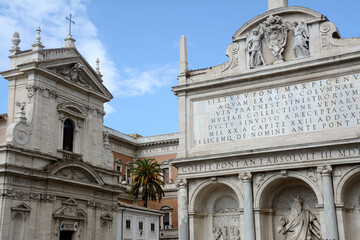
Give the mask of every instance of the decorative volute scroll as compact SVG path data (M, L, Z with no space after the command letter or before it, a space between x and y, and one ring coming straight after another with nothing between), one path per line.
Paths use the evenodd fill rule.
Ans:
M10 144L24 146L28 145L32 131L31 127L27 123L27 119L25 116L25 111L26 103L24 102L19 103L17 100L16 105L19 109L15 118L15 122L9 125L6 131L6 142Z

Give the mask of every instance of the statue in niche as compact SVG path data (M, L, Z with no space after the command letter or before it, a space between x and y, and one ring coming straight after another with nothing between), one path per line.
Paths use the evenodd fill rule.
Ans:
M294 22L292 26L288 28L294 32L294 44L293 49L295 57L296 58L306 58L310 56L309 47L309 35L308 28L306 23L302 21L300 24L298 22Z
M298 197L294 197L294 202L292 206L288 215L281 218L280 221L280 225L278 228L278 232L285 235L285 240L305 240L310 239L314 240L317 239L321 239L320 224L317 219L315 215L308 210L303 209L303 200Z
M281 17L271 15L259 26L263 29L266 42L268 46L272 52L275 58L275 59L274 63L281 62L283 62L283 58L282 53L284 50L284 46L286 45L288 28L286 26L282 21Z
M248 64L250 68L254 68L261 65L266 65L264 59L262 55L262 44L263 32L260 32L260 28L258 29L254 29L253 31L253 35L248 37L246 41L247 42L247 46L249 58L249 60Z

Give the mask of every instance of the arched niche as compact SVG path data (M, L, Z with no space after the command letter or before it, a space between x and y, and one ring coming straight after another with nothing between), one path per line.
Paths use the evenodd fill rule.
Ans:
M343 222L341 223L344 230L345 240L355 240L359 238L360 232L360 167L354 167L348 172L343 176L340 182L337 187L336 196L337 203L343 206L342 211Z
M196 188L193 194L190 198L189 213L190 211L190 223L192 227L191 234L191 239L197 239L201 240L216 239L216 236L222 234L223 239L236 239L234 235L240 236L240 228L241 214L240 210L242 207L242 195L237 185L226 179L219 178L216 181L210 180L205 181Z
M322 203L322 199L321 192L317 185L309 179L298 173L293 172L284 177L282 174L274 175L270 178L266 180L255 196L255 223L259 228L257 238L271 240L281 240L286 239L284 235L278 232L278 228L280 225L280 219L284 217L288 217L291 209L296 199L300 198L303 202L302 209L307 210L316 217L316 221L320 223L320 214L318 206ZM322 232L320 228L318 232Z

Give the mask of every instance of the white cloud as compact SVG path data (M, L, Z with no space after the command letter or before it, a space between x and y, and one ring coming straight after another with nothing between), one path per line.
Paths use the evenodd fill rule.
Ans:
M0 36L0 66L1 70L6 70L8 63L8 59L5 55L9 53L8 50L12 47L11 39L15 31L19 32L21 40L20 46L21 50L26 50L31 48L31 44L35 42L37 25L42 29L41 35L43 44L47 48L58 48L64 46L64 39L67 35L68 31L68 25L65 17L71 13L76 24L72 26L73 37L77 40L75 44L77 48L84 56L91 66L95 67L96 58L99 58L101 62L101 71L104 76L104 84L108 87L111 92L116 92L117 88L116 79L119 78L118 71L115 67L115 65L108 55L106 49L98 37L96 26L92 23L88 16L85 1L79 0L35 0L10 0L6 1L0 1L0 26L2 26L2 33Z
M93 67L95 67L96 58L100 58L100 70L103 75L104 85L113 93L115 97L124 96L136 96L153 93L159 88L171 84L175 79L178 73L178 64L156 65L145 66L145 70L140 70L130 67L125 68L119 71L116 66L98 35L98 31L94 23L90 19L87 12L86 0L0 0L0 24L1 28L0 41L0 70L7 70L9 62L8 57L9 53L8 51L12 46L11 39L15 31L19 32L21 40L20 46L21 50L31 49L31 45L35 42L36 34L36 29L39 25L42 29L41 36L41 42L47 48L61 48L64 44L64 39L67 35L68 31L68 24L64 17L71 13L76 24L72 26L73 37L77 40L75 44L78 50ZM105 104L108 115L115 111L110 105Z
M105 103L104 105L104 109L106 113L105 118L108 114L109 115L115 112L116 111L109 103Z
M127 67L121 72L122 76L121 82L119 82L119 95L133 96L137 96L142 95L149 93L154 93L156 89L165 86L170 86L172 82L174 82L178 73L178 63L170 63L172 64L158 65L148 65L146 71L139 71L135 69Z

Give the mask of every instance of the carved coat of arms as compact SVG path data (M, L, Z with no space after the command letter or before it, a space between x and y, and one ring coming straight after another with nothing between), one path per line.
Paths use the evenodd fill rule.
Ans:
M270 15L261 25L262 29L263 27L264 35L265 39L268 46L272 52L275 58L275 62L282 62L283 60L282 52L284 51L284 46L286 45L287 37L287 33L288 29L279 16L275 16Z

